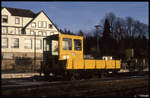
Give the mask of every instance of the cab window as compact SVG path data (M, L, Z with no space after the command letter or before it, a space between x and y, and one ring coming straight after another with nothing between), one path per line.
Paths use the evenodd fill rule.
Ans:
M63 49L64 50L72 50L72 39L68 38L63 38L63 44L62 42L63 47L62 45Z
M82 41L78 39L74 39L74 50L80 51L82 49L81 44L82 46L81 42Z
M50 46L47 40L45 38L44 40L44 51L50 51L50 47L49 49Z
M51 49L52 47L51 51L52 49L52 55L58 55L58 40L52 40L52 44Z

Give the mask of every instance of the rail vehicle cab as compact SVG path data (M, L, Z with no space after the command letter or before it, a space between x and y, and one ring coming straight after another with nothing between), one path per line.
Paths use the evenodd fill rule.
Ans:
M83 38L84 37L80 36L75 35L77 36L73 35L61 34L59 36L59 60L72 59L83 59Z
M43 51L44 55L43 56L53 56L58 58L58 60L62 60L71 59L79 58L83 59L83 38L82 36L72 35L62 34L58 34L56 35L52 35L45 38L44 39L44 44L43 48L44 47ZM46 59L45 57L43 58Z
M43 51L43 61L44 65L45 65L49 68L43 68L49 70L48 72L53 72L51 71L57 72L55 71L60 72L61 72L62 69L65 68L65 67L67 60L82 59L83 59L83 37L81 36L73 35L63 34L59 33L59 34L49 36L43 39L44 40L43 43L44 41L43 48L44 48ZM58 71L59 70L61 71Z
M84 59L83 56L83 36L72 35L64 34L58 33L60 34L54 35L49 36L45 38L44 37L43 52L43 60L41 68L41 72L45 74L43 75L48 75L51 73L54 75L62 75L67 77L71 77L75 75L79 76L80 73L82 77L83 76L86 74L92 75L90 74L95 73L96 73L100 74L104 72L114 71L115 72L119 70L120 68L120 60L102 60L88 59Z

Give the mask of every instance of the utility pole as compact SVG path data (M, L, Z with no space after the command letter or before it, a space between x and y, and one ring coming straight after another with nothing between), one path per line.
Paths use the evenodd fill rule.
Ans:
M99 41L99 34L98 33L99 27L103 27L99 25L97 25L95 26L96 30L96 35L97 39L96 43L97 45L96 49L97 48L96 58L98 59L98 58L100 54Z

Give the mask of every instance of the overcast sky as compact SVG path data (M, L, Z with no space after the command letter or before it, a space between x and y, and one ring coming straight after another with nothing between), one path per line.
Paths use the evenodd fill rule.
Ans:
M148 2L40 2L34 1L36 2L23 2L19 1L13 2L9 2L3 1L2 4L2 6L4 6L16 8L29 9L36 13L42 10L46 13L53 22L59 26L57 27L63 29L65 28L70 30L74 32L78 32L79 30L83 30L85 31L94 29L94 26L98 24L102 18L107 14L105 13L113 12L115 13L117 17L126 18L124 17L131 16L133 19L138 20L146 24L148 24Z

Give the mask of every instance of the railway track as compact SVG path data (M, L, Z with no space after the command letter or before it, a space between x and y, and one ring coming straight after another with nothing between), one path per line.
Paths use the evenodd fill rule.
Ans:
M2 87L3 89L12 88L10 87L15 88L15 87L17 88L26 87L24 86L29 87L25 84L19 82L28 82L27 84L31 83L31 87L37 84L38 86L39 84L37 82L41 83L44 87L44 85L55 84L63 84L71 82L66 80L65 80L59 77L59 78L50 77L38 76L34 76L29 78L24 78L8 79L3 79L2 82ZM148 72L139 73L135 72L129 72L125 73L120 73L113 75L115 74L110 74L104 77L100 78L94 78L96 77L89 79L74 80L77 81L84 82L88 80L89 81L106 81L115 80L119 79L117 80L125 79L145 77L147 74L148 76ZM8 83L5 83L6 82ZM21 85L22 84L24 85Z
M106 83L110 83L114 81L122 81L136 79L141 79L147 77L148 79L148 75L147 73L149 72L145 72L145 73L138 74L136 73L132 74L130 73L118 74L116 76L112 77L111 75L104 78L98 79L99 78L86 79L70 81L65 81L60 79L60 80L58 79L54 81L50 80L43 80L41 79L45 77L36 77L21 79L17 79L13 80L13 81L12 85L11 82L7 84L3 85L3 83L4 82L8 81L7 82L11 81L11 79L6 79L3 81L2 80L2 95L12 95L16 93L17 92L23 91L21 92L23 93L28 92L29 94L29 91L32 92L36 90L42 91L40 90L43 89L43 90L49 88L54 87L58 88L57 87L64 85L72 85L77 84L75 85L81 84L85 84L97 82L101 83L105 82ZM97 89L93 88L95 89L90 89L91 91L89 92L93 92ZM136 86L132 88L130 89L135 89L136 87ZM113 94L113 92L115 93L116 91L112 91L111 93ZM123 90L129 89L127 88ZM108 91L104 92L107 93L107 92ZM85 91L80 91L83 92ZM101 94L103 95L102 92ZM118 90L117 92L119 92Z
M28 86L19 88L20 87L15 88L11 87L13 88L2 89L2 96L110 96L123 96L121 95L129 96L133 96L137 94L148 94L148 81L148 77L144 76L139 76L141 77L136 77L120 79L104 79L94 80L96 79L90 80L86 80L68 81L62 81L50 82L49 84L41 85ZM147 82L145 82L146 80Z

